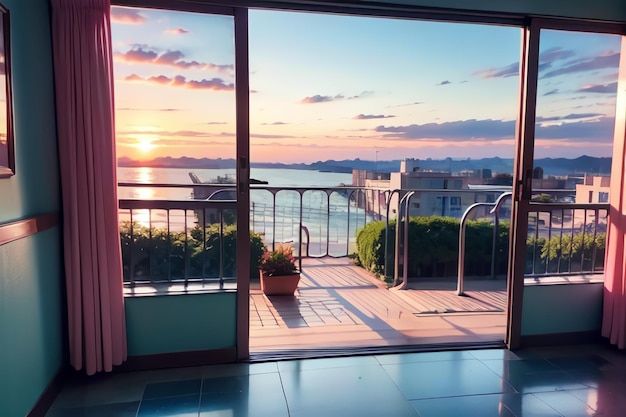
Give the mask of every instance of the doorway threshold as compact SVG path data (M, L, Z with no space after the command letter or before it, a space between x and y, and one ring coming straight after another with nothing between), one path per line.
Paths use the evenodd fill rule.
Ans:
M251 353L249 360L250 363L307 359L314 359L356 356L427 352L467 350L490 349L506 349L506 344L502 341L485 341L481 342L429 344L389 346L351 347L329 348L304 349L292 350L277 350Z

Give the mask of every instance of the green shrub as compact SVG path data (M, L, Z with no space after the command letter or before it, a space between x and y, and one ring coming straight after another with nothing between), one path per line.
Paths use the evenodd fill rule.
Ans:
M204 229L198 225L186 232L176 232L161 228L148 228L136 222L121 222L120 233L125 282L133 279L137 281L165 281L188 278L189 279L220 278L220 233L219 224L210 224ZM236 277L236 226L232 224L223 226L221 242L222 277ZM250 277L257 277L260 259L265 249L261 236L256 233L250 232L251 252Z
M595 237L587 233L579 232L574 234L566 234L553 236L549 239L543 238L529 238L527 242L527 261L526 274L551 273L569 271L573 272L598 270L602 268L604 264L606 233L598 233ZM533 258L535 262L533 270Z
M408 273L409 277L439 277L456 275L458 268L459 219L445 217L431 216L429 217L411 217L409 224L409 254ZM571 271L571 272L597 270L603 268L606 233L598 233L594 239L593 235L580 233L553 236L551 239L531 237L527 239L525 274L538 274ZM465 275L486 276L491 274L492 257L493 225L490 221L478 220L467 222L465 246ZM385 274L385 221L376 221L368 224L357 232L357 262L380 277ZM501 221L496 238L495 253L495 273L500 276L507 273L510 221ZM395 221L391 221L388 233L388 252L387 279L393 278L395 241Z
M359 229L356 234L357 242L357 251L356 256L359 264L365 268L373 272L377 275L384 275L384 269L385 229L385 222L381 221L376 221L368 224L364 227ZM389 225L395 232L395 221ZM392 240L394 235L390 233L390 237ZM392 253L389 259L393 259L393 253Z

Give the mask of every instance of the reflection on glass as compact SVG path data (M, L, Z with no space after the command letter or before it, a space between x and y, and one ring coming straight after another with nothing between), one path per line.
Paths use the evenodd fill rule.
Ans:
M9 17L8 12L0 3L0 178L13 175L15 173L14 148L13 144L12 103L10 68L10 57L8 37L9 37Z
M533 203L558 203L562 206L531 206L528 221L528 241L526 257L526 276L602 272L604 264L604 252L608 211L603 206L577 207L567 208L572 204L594 204L607 203L609 195L620 43L620 37L615 35L570 32L553 30L542 30L541 35L537 97L532 198Z

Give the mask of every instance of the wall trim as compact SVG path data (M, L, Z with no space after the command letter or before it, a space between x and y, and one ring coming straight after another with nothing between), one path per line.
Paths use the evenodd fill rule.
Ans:
M0 224L0 246L22 238L27 237L59 225L60 223L60 216L58 212L53 212L16 221L2 224Z
M26 416L27 417L40 417L45 415L52 405L61 391L69 376L70 369L69 366L64 363L56 373L48 384L35 403L32 408Z
M114 369L117 371L139 371L161 369L184 367L197 366L212 365L237 362L237 352L235 346L230 348L196 351L176 352L159 354L135 356L130 356L126 362Z
M602 337L599 330L597 331L588 331L580 332L560 333L529 335L521 335L520 344L522 348L531 347L550 346L598 343L606 343L606 339Z

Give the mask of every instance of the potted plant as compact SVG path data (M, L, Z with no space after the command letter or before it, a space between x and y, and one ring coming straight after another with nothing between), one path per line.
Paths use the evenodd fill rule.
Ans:
M263 255L260 262L260 278L261 288L264 294L269 295L294 295L300 279L300 273L296 266L293 254L293 248L289 245L279 245L273 250L266 250Z

